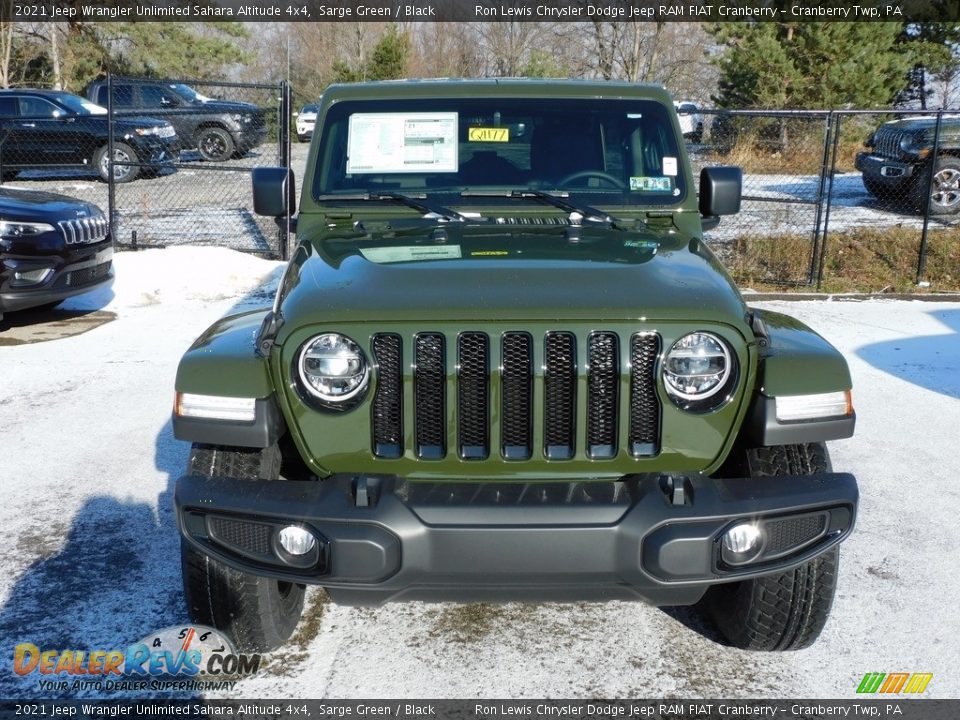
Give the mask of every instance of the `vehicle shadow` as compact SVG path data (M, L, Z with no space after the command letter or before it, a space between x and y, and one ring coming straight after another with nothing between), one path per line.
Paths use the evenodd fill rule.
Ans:
M37 670L21 677L13 671L14 646L28 642L43 650L123 650L152 632L187 620L180 586L179 544L172 499L173 485L186 462L186 447L174 440L169 420L156 437L156 467L169 478L155 505L142 502L127 502L112 496L99 496L88 499L70 520L44 517L34 531L20 534L17 552L38 558L21 573L0 611L0 635L2 639L4 668L0 671L0 696L10 698L100 696L121 697L125 694L74 689L73 681L101 677L67 674L43 675ZM68 691L40 690L40 679L69 681ZM164 697L190 697L194 695L164 693Z
M931 391L954 398L960 398L960 310L943 309L933 311L928 314L941 322L950 332L942 334L905 337L864 346L855 351L858 356L871 365L893 376Z

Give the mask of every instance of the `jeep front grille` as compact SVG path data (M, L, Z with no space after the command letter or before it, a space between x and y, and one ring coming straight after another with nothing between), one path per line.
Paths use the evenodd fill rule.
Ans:
M538 339L525 332L507 332L493 337L483 332L472 331L449 337L433 331L412 335L408 377L412 380L412 408L403 408L404 342L408 339L391 332L374 335L370 346L377 366L377 381L371 409L373 455L382 458L399 458L405 453L404 423L412 423L413 451L420 460L442 459L451 451L464 460L486 460L492 455L508 461L529 460L536 454L551 460L571 460L578 454L577 437L583 445L579 453L593 459L612 459L624 452L636 457L656 456L660 448L660 404L656 390L655 368L661 345L657 333L632 334L621 351L621 338L614 332L599 331L588 334L583 341L570 331L549 331Z
M94 217L69 220L57 222L66 243L71 245L92 243L104 240L108 236L109 228L106 218L102 215Z
M881 130L877 131L874 137L874 152L879 155L894 158L900 158L903 154L901 146L901 141L909 135L905 132L896 130Z

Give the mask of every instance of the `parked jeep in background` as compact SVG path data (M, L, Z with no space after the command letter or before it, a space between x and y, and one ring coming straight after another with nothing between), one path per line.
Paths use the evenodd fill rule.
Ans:
M852 436L851 374L838 350L791 316L750 308L702 238L703 228L740 209L740 168L711 166L701 171L699 200L672 99L660 88L625 83L489 80L334 85L323 93L297 213L293 172L283 167L253 170L254 210L295 225L298 241L271 308L225 317L203 333L180 361L172 426L176 437L194 444L175 492L186 598L193 621L223 629L243 648L272 649L289 638L302 612L305 583L322 585L335 602L364 605L397 600L536 601L639 599L657 605L698 605L735 647L786 651L811 645L827 621L838 575L838 545L853 528L858 499L855 477L832 470L824 441Z
M116 80L113 84L113 110L120 117L134 113L145 113L166 119L172 124L185 149L196 148L204 159L211 162L222 162L245 154L262 143L266 136L266 123L264 111L251 103L212 99L181 83L148 82ZM86 88L86 97L104 107L108 106L108 82L103 80L93 82Z
M46 167L76 167L94 169L105 182L109 177L109 123L106 109L81 97L62 91L27 89L0 90L0 165L3 181L13 180L21 171ZM156 171L172 163L180 147L174 128L165 120L135 116L116 120L114 124L114 160L125 165L115 165L113 173L116 182L128 182L138 177L144 168Z
M31 308L52 308L67 298L113 283L112 255L113 250L108 221L101 209L95 205L62 195L44 192L0 188L0 321L4 313Z
M929 209L932 214L954 214L960 211L960 115L944 115L941 122L938 156L934 163L933 154L937 120L935 116L911 117L884 123L865 142L866 151L857 155L855 165L861 172L865 188L880 201L902 203L924 211L929 187ZM930 169L934 172L931 187Z

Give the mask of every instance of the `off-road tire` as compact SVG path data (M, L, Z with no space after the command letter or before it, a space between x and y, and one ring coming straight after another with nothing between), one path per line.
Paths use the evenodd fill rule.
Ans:
M211 626L228 634L240 651L266 652L283 645L293 633L302 613L305 589L304 585L283 582L237 571L194 549L185 541L181 539L181 556L184 591L190 616L195 623ZM262 451L193 444L188 465L188 473L202 476L276 480L280 478L281 454L276 445Z
M94 167L97 171L102 181L109 182L110 178L109 165L105 162L108 151L108 144L104 144L95 151L92 159ZM114 183L127 183L137 178L142 168L138 165L113 166ZM139 162L138 156L132 147L123 142L115 141L113 145L114 153L114 161L135 163Z
M810 646L819 636L828 618L834 597L839 561L839 551L836 547L792 571L711 587L700 602L700 609L707 614L727 641L737 648L761 651L799 650ZM829 455L823 442L758 448L746 450L746 468L751 477L760 478L787 475L811 475L831 471Z
M235 142L229 132L220 127L207 127L198 131L195 139L198 151L205 160L211 162L223 162L231 159L236 150Z

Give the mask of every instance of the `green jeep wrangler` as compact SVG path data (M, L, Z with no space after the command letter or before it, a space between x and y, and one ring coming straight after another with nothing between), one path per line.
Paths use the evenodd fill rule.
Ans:
M845 358L814 331L786 315L750 309L701 236L724 215L739 211L741 175L737 167L706 167L696 187L671 99L663 89L632 84L521 80L409 81L331 86L322 96L298 208L292 171L278 167L253 171L254 210L294 227L298 241L271 308L226 317L207 330L183 356L176 379L175 436L193 443L188 469L175 488L186 597L193 620L224 630L244 649L268 650L286 642L301 616L306 583L321 585L339 604L375 605L391 601L589 601L637 599L660 606L699 605L731 645L758 650L798 649L813 643L828 617L838 572L838 545L853 528L859 494L854 476L833 472L823 441L850 437L855 427Z

